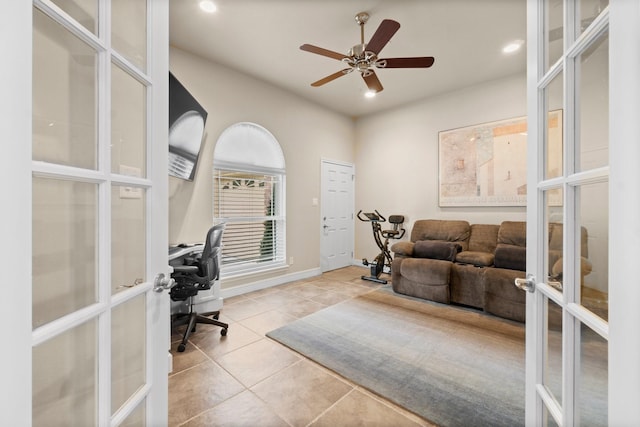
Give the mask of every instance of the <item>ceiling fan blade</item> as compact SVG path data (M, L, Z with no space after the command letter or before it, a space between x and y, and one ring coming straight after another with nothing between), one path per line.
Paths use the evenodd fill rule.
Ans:
M401 25L397 22L389 19L384 19L381 23L369 42L366 47L366 51L374 52L377 55L389 41L393 35L397 32Z
M372 72L369 75L365 76L364 74L362 75L365 82L368 88L372 91L377 92L381 92L383 89L382 85L377 76L373 70L369 70Z
M300 46L301 50L321 55L329 57L334 59L341 60L349 56L342 54L322 48L308 44L304 44Z
M376 68L427 68L432 66L435 60L434 57L411 57L409 58L391 58L381 59L375 62Z
M349 73L354 70L352 68L348 68L339 71L321 79L311 84L311 86L316 87L317 87L321 86L338 78Z

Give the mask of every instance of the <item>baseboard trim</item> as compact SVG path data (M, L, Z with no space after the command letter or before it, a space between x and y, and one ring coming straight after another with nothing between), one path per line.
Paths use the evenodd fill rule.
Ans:
M254 282L221 289L220 291L222 298L228 298L280 285L299 280L307 279L313 277L321 275L320 267L308 270L302 271L283 275L263 280L259 280Z

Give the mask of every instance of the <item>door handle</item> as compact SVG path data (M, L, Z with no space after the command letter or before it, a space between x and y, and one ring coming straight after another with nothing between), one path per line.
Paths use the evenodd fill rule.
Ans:
M522 290L524 290L533 293L535 290L535 285L536 281L534 276L531 274L527 274L526 278L516 278L514 282L515 286Z
M172 288L176 283L174 279L170 277L165 276L164 273L158 273L154 281L154 286L153 290L158 293L160 293L164 290L168 290Z

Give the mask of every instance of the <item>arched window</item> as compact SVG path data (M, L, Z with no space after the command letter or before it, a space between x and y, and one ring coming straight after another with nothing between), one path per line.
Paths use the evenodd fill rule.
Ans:
M242 122L232 125L223 132L216 143L213 159L213 212L214 222L223 221L227 224L223 237L222 268L224 272L232 275L247 272L260 271L285 265L286 248L285 196L285 162L282 150L278 142L272 134L264 128L253 123Z

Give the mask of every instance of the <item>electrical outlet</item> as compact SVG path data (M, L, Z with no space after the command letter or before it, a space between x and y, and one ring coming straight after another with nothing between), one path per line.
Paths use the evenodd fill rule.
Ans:
M292 255L289 259L289 265L293 265L294 263L294 258Z

